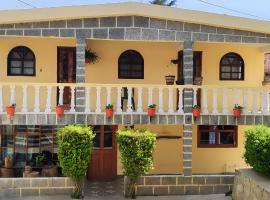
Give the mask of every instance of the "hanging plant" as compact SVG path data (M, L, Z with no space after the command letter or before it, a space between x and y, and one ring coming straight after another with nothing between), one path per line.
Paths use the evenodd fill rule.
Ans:
M98 63L99 58L97 54L89 48L90 49L85 49L85 63L88 64L92 64L90 63L95 64L97 61Z

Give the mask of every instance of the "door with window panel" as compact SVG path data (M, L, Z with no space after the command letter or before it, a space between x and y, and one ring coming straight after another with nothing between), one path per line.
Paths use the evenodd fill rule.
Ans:
M91 162L90 160L87 176L88 180L111 180L115 178L117 174L117 163L116 159L117 151L115 137L115 132L117 128L117 126L95 126L94 131L96 135L94 139L94 147L92 153Z

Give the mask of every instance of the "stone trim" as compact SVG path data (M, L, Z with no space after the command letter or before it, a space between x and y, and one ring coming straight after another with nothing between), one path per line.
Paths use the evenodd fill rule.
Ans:
M67 20L53 21L27 23L9 24L0 24L0 35L5 36L26 36L49 37L82 37L94 39L134 40L149 40L172 41L183 41L187 40L198 41L219 42L242 43L270 43L270 35L268 34L247 31L232 29L211 26L200 24L189 23L138 16L118 16L114 17L92 18Z
M57 117L55 113L42 113L38 114L30 113L29 114L15 113L14 119L8 119L5 113L0 114L0 124L5 125L56 125L79 124L104 125L129 125L144 124L155 125L184 125L189 129L184 129L184 137L188 139L191 135L189 126L196 125L252 125L261 124L270 125L270 115L244 115L237 119L231 115L202 115L201 117L194 119L190 113L182 115L174 114L158 114L154 117L150 119L147 114L129 114L125 113L119 114L115 114L112 118L108 119L105 117L105 113L98 114L94 114L81 112L75 114L71 113L67 113L62 117ZM81 110L84 110L84 106L81 106ZM79 99L80 101L85 99ZM76 105L78 107L81 105Z
M70 179L66 177L42 177L40 178L0 178L0 198L3 197L4 199L9 198L17 197L32 196L37 196L58 195L62 195L70 193L74 186Z
M195 195L202 194L200 195L211 194L224 194L232 190L234 178L234 175L194 175L190 177L186 177L181 175L154 175L152 176L144 176L139 178L137 182L136 190L136 194L140 196L145 196L168 195ZM126 176L123 183L126 184Z

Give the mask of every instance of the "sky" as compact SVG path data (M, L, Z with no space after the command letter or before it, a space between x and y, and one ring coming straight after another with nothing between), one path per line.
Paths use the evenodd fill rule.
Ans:
M223 14L252 18L270 21L270 5L269 0L177 0L177 7L195 10L198 10ZM32 7L21 2L22 1L39 8L44 7L54 7L63 6L80 5L99 4L108 3L127 2L131 0L1 0L0 1L0 10L19 9L24 9ZM148 3L150 0L132 0L134 2L139 2ZM223 7L228 8L228 9L221 8ZM214 6L214 4L218 6Z

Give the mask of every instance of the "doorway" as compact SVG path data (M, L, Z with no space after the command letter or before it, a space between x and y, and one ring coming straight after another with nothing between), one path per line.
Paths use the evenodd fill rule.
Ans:
M58 47L57 50L57 82L60 83L75 83L76 81L76 48L74 47ZM71 96L71 92L70 87L65 87L63 93L63 104L66 110L70 108ZM57 101L59 104L59 89L56 90L58 90L57 95Z
M94 127L94 131L96 135L94 139L94 147L92 153L92 157L88 168L87 179L93 181L100 181L113 180L117 175L117 154L116 135L115 135L117 128L117 126L113 125L108 126L104 125L99 125Z

